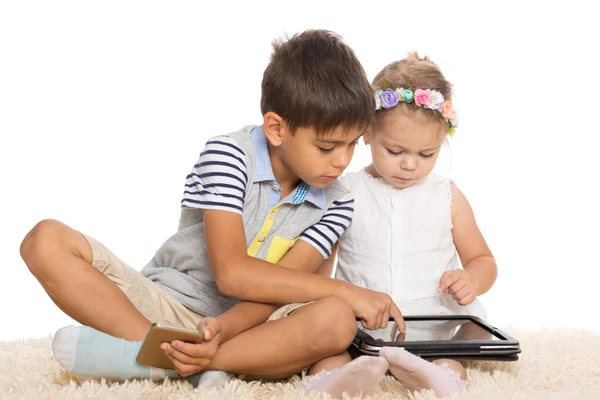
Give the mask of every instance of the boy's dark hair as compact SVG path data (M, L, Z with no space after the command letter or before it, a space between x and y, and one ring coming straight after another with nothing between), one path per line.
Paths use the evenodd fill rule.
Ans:
M308 30L287 40L274 40L270 62L263 75L261 105L261 110L263 115L271 111L282 117L288 125L292 133L299 127L312 127L319 133L324 133L337 127L349 128L367 126L374 114L375 104L373 92L363 68L352 49L343 42L340 36L332 32L324 30Z

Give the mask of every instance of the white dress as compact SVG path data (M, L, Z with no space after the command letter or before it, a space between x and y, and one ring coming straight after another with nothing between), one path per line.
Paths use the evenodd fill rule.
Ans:
M372 177L363 169L357 172L346 174L341 180L355 197L353 221L341 238L338 253L338 261L335 274L336 278L347 281L355 285L390 294L404 315L427 314L432 315L463 314L474 315L486 320L487 314L482 304L477 299L467 306L460 306L450 295L438 293L439 280L444 272L460 268L457 254L452 235L451 202L451 180L432 173L423 180L403 189L398 189L380 179Z

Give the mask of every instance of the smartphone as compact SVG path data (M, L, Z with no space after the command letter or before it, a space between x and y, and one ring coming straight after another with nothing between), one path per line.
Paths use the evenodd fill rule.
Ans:
M175 326L163 323L153 323L150 328L145 338L141 348L137 356L136 361L141 364L164 369L174 369L174 365L160 346L164 342L170 342L176 340L198 344L204 340L204 333L198 330Z

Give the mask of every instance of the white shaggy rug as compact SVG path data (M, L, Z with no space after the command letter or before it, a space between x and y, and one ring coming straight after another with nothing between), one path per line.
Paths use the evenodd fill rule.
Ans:
M469 362L467 368L469 382L465 391L450 398L457 399L587 399L600 399L600 332L573 330L555 330L523 331L507 329L512 335L520 340L523 352L518 362ZM65 372L53 358L51 351L51 338L18 341L0 342L0 399L214 399L328 399L328 396L318 395L304 397L297 377L274 383L247 382L239 380L231 381L224 389L201 391L182 381L168 381L157 383L146 381L135 381L120 383L93 381L81 381ZM402 384L390 377L383 381L378 392L361 398L368 399L436 399L432 391L409 393Z

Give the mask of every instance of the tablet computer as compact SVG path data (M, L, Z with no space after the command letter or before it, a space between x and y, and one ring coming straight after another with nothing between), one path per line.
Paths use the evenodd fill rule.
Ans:
M358 332L349 350L354 356L367 355L378 355L380 350L385 346L400 347L427 360L443 358L448 358L462 360L481 360L516 361L521 350L518 341L506 333L477 317L468 315L414 315L404 317L407 328L404 335L398 333L392 318L387 329L366 330L358 320Z

